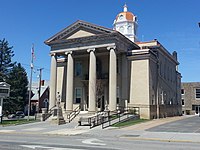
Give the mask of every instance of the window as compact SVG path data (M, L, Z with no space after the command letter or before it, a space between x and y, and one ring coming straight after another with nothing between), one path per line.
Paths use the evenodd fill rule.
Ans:
M196 98L200 99L200 88L198 89L196 89Z
M184 99L182 99L182 105L186 105L184 103Z
M124 31L124 27L122 25L119 29L119 30L122 34Z
M197 105L192 105L192 110L195 110L196 106Z
M181 94L184 95L184 89L181 89Z
M133 33L132 32L132 26L129 25L127 29L129 34Z
M80 103L81 102L82 94L82 88L75 88L75 103Z
M120 16L119 16L120 21L121 20L125 17L121 14Z
M80 62L76 62L75 67L75 76L81 76L82 74L82 63Z

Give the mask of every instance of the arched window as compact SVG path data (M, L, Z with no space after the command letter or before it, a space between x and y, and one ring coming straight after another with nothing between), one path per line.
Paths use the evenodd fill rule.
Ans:
M119 30L122 34L124 31L124 27L122 25L119 29Z
M129 25L127 28L128 33L132 33L132 26Z

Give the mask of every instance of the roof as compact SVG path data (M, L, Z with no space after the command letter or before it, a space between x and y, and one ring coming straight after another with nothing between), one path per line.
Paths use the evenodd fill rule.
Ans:
M173 55L171 54L170 53L157 39L153 39L155 40L144 42L134 42L142 49L149 48L150 49L159 48L159 51L160 49L163 53L167 54L165 55L167 56L171 59L178 64L180 63L175 59Z
M69 36L72 33L80 28L90 29L94 32L99 33L111 33L116 32L112 29L106 28L101 26L90 23L80 20L79 20L74 23L70 25L56 34L45 41L45 45L46 43L47 45L54 41L59 39L63 39L67 37L65 36Z
M9 88L11 86L7 83L5 82L0 82L0 88Z
M38 93L39 87L39 83L38 82L34 82L33 81L31 90L34 95L33 96L31 99L32 100L38 100L39 94ZM42 96L46 89L49 88L50 82L45 80L44 84L45 85L41 86L41 90L40 95ZM28 88L29 90L29 85Z

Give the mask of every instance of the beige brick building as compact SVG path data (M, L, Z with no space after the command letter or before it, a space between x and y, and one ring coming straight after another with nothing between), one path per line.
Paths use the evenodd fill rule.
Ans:
M183 82L181 86L182 90L181 88L182 100L182 111L183 111L182 113L186 115L196 115L194 114L199 115L200 113L200 82L184 82L184 84Z
M151 119L154 118L181 115L182 111L181 104L181 97L180 93L181 85L181 76L177 69L179 64L177 60L177 53L170 54L156 39L148 42L139 42L137 39L137 17L130 12L127 11L127 5L124 6L124 11L118 14L114 22L114 29L110 29L83 21L78 21L74 23L44 42L51 47L51 61L50 108L56 105L57 91L61 96L61 103L66 113L72 112L79 104L81 106L81 110L93 113L106 110L115 111L119 108L125 109L128 107L139 107L141 118Z

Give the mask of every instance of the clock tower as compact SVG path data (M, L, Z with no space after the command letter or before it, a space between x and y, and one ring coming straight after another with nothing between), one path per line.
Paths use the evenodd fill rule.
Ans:
M138 26L137 22L137 18L133 13L129 12L128 11L127 6L125 3L123 12L119 13L114 21L113 26L114 26L113 29L120 32L121 33L131 40L133 42L139 41L137 39L137 30Z

